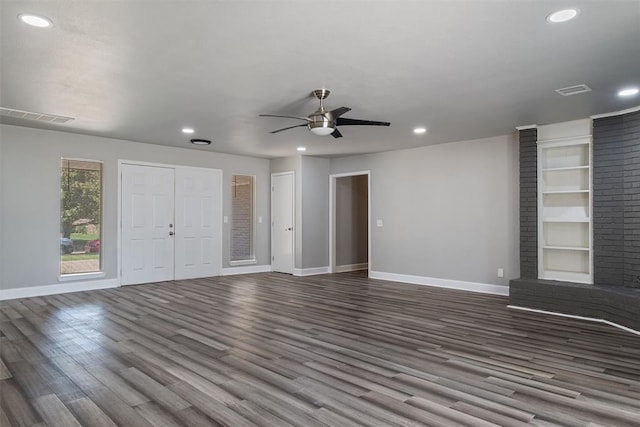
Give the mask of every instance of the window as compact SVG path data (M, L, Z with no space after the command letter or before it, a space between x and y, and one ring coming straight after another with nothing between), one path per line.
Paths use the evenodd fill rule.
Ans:
M238 265L255 263L254 244L254 223L255 177L247 175L232 175L232 204L231 227L231 265Z
M82 273L92 273L101 271L101 238L102 206L102 163L94 161L65 159L61 160L61 212L60 235L60 271L62 275Z

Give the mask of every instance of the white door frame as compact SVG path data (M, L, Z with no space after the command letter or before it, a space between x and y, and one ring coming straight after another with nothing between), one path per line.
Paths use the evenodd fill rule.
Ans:
M285 171L287 172L272 173L270 183L270 213L271 225L270 223L271 237L270 239L271 243L271 260L270 264L273 268L274 241L273 236L273 223L274 219L273 212L273 200L274 176L291 175L293 182L292 203L293 234L292 236L292 258L293 256L292 264L293 268L292 275L296 270L295 262L296 258L296 236L297 230L296 223L297 225L296 216L296 182L295 171Z
M196 167L180 165L168 164L130 160L118 159L118 172L117 201L117 237L116 241L117 253L117 276L118 286L122 286L122 168L123 164L142 166L161 167L173 169L204 169L220 171L220 190L219 217L221 221L223 217L223 190L224 174L222 169ZM223 236L224 228L221 222L219 223L221 236L219 245L220 261L219 271L222 272L223 262Z
M336 240L335 236L336 230L336 215L335 211L336 199L336 179L341 177L358 176L367 175L367 211L368 225L367 229L368 243L368 256L367 260L368 264L368 275L372 270L372 262L371 255L372 251L371 230L372 226L371 221L371 170L360 171L335 174L329 174L329 273L335 273L336 267Z

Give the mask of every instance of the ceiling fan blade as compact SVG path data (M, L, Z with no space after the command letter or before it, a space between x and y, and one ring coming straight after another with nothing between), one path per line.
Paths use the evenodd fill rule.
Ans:
M261 114L258 116L265 117L273 117L286 118L290 118L302 120L307 121L307 122L312 121L312 120L307 117L290 116L284 115L277 115L265 114Z
M344 114L352 110L348 107L341 107L331 111L332 116L335 118L339 117Z
M291 129L298 127L307 127L307 124L301 124L297 125L283 128L273 131L269 132L273 134L283 131Z
M343 136L339 131L337 128L330 134L335 138L341 138Z
M337 126L353 125L374 126L390 126L390 122L373 121L356 119L344 118L337 118L336 123Z

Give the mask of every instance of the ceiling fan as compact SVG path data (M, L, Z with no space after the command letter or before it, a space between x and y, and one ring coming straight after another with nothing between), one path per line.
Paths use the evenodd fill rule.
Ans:
M365 120L345 118L340 116L352 110L347 107L342 107L329 111L325 110L323 100L329 96L330 91L326 89L316 89L311 94L320 100L320 107L318 110L306 117L291 116L283 115L259 114L263 117L272 117L291 118L305 121L305 123L284 128L269 132L273 134L286 130L298 127L307 127L312 132L317 135L331 135L335 138L339 138L343 136L337 128L337 126L360 125L365 126L390 126L390 122L386 122Z

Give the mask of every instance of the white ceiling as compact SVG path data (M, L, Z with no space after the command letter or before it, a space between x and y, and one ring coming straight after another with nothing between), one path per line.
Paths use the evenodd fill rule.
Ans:
M640 1L528 1L524 0L476 1L161 1L46 1L0 0L1 32L0 107L73 117L73 121L57 125L2 116L4 123L220 152L268 157L293 156L297 145L307 146L309 155L333 156L398 149L506 134L519 125L553 123L640 105L640 97L620 100L616 90L629 85L640 85ZM315 88L329 88L332 92L325 105L330 109L345 106L354 109L343 117L390 121L391 127L342 127L343 139L315 136L303 127L272 135L270 131L299 123L295 120L258 117L258 113L308 115L317 108L317 101L308 95ZM55 23L52 29L39 29L20 24L16 15L27 12L45 15ZM544 17L562 7L579 7L578 18L563 24L549 24ZM585 82L594 91L564 98L553 90ZM191 137L212 139L213 145L199 149L188 142ZM412 128L419 125L429 128L424 136L413 135ZM184 136L180 130L185 125L197 129L193 136Z

